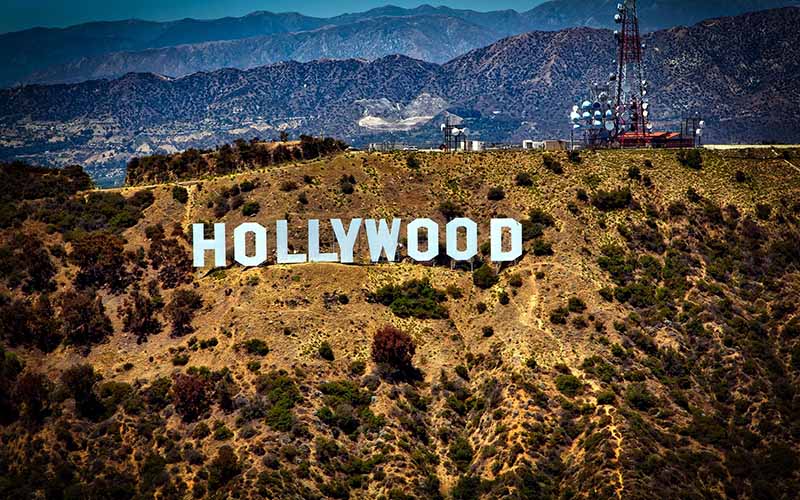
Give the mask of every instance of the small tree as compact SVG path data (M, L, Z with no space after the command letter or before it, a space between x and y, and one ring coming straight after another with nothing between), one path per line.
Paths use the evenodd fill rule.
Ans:
M75 400L77 410L80 415L87 418L94 419L102 415L103 411L102 405L94 390L94 384L100 377L94 370L93 366L89 364L83 364L74 366L64 371L61 376L61 380L66 389L68 394Z
M209 381L204 377L197 374L179 374L174 377L172 389L173 401L176 411L182 416L185 421L194 421L209 408Z
M240 474L242 469L237 456L231 446L226 445L219 448L217 455L208 467L209 474L208 483L210 491L216 490L225 485L235 477Z
M145 341L149 335L157 333L161 330L162 326L155 316L158 310L159 303L136 290L135 289L124 303L121 309L121 313L123 322L123 331L134 333L137 337L137 344Z
M113 333L113 328L109 319L106 315L101 298L91 291L82 291L70 290L61 294L58 299L59 313L59 318L61 322L62 333L65 343L87 347L93 344L102 342L105 338Z
M50 381L41 373L28 371L19 376L16 382L16 386L14 392L15 397L24 417L31 423L36 423L40 422L45 414L50 388Z
M124 241L116 235L106 232L99 231L83 235L72 242L72 251L69 256L70 261L80 267L75 282L84 287L93 286L103 287L108 286L115 292L124 289L127 283L126 265L126 258L124 248Z
M191 324L195 311L201 308L203 304L202 297L195 291L188 289L179 289L174 292L170 301L167 305L164 312L165 316L172 323L172 336L180 336L193 332Z
M377 331L373 337L372 352L372 359L377 363L385 363L396 369L405 370L412 368L412 359L415 353L415 344L412 338L406 333L391 325L386 325Z

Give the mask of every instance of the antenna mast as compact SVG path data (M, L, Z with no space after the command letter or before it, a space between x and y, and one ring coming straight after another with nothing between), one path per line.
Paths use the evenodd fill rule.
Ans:
M615 104L617 120L616 125L616 136L625 136L624 145L641 146L646 144L646 135L652 127L649 121L649 104L646 97L648 83L644 76L642 57L644 45L641 41L635 0L625 0L617 6L618 12L615 16L615 22L619 24L621 29L614 32L618 43Z

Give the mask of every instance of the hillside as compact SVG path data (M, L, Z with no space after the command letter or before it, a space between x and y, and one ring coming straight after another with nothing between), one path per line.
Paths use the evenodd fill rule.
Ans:
M2 164L2 174L17 187L0 197L0 328L5 346L0 373L0 496L7 498L186 498L651 498L655 490L664 498L793 498L798 487L797 386L800 363L800 223L798 150L685 151L682 162L675 151L603 151L583 153L580 158L516 152L451 155L346 153L324 159L279 165L259 165L228 175L146 187L85 191L88 179L76 168L60 173ZM509 216L524 222L525 255L501 269L478 256L472 266L452 266L444 256L427 266L409 262L366 264L366 244L357 245L358 264L267 265L259 268L191 269L187 226L195 221L258 222L270 228L276 219L289 219L293 249L304 252L305 221L338 217L430 217L441 224L460 213L477 221L482 244L490 217ZM332 248L330 229L322 229L322 248Z
M389 6L327 18L321 18L292 13L254 12L246 16L206 20L184 19L168 22L133 20L88 23L62 28L37 28L0 35L0 55L7 64L0 69L0 86L6 87L23 83L62 83L102 77L117 77L129 72L149 71L172 76L182 76L192 72L232 67L244 69L277 61L294 59L304 61L330 57L374 58L389 54L401 54L433 62L440 62L504 37L535 30L557 30L582 26L611 29L617 1L587 2L580 0L553 0L523 12L508 10L483 12L425 5L410 9ZM648 31L692 24L706 18L728 16L797 4L796 0L750 0L690 2L683 0L639 0L643 31Z
M173 79L150 74L130 74L116 80L101 80L69 85L28 86L0 91L0 160L25 159L33 163L53 165L80 163L98 179L122 181L122 168L131 156L213 147L240 138L275 138L281 130L296 134L333 135L359 147L374 141L399 140L438 147L444 112L461 118L473 132L473 139L505 142L570 136L567 112L575 101L586 96L588 81L603 81L612 70L614 40L610 31L580 28L556 32L533 32L501 40L440 65L400 56L389 56L370 61L358 59L279 63L243 71L228 69ZM708 123L706 140L713 143L800 142L794 111L800 107L798 80L800 8L789 8L705 21L692 27L660 31L647 35L646 77L651 81L652 110L656 127L678 128L679 117L688 110L700 112Z

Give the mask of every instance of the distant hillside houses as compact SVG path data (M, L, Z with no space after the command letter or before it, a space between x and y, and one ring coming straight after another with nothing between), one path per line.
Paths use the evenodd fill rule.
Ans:
M557 151L566 150L568 145L566 141L562 140L545 140L541 141L527 140L522 140L522 150L532 150Z

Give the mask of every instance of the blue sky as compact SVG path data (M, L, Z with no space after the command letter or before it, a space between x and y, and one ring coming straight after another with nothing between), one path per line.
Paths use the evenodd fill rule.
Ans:
M302 2L283 0L227 0L223 2L202 0L89 0L69 1L47 0L3 0L0 18L0 32L16 31L33 27L61 27L96 20L116 20L134 18L153 20L172 20L186 17L203 18L214 18L228 16L240 16L256 10L268 10L276 12L297 11L307 15L326 17L347 12L356 12L388 4L406 7L414 7L425 3L484 11L504 9L528 10L544 0L464 0L452 1L442 0L429 2L401 0L306 0Z

